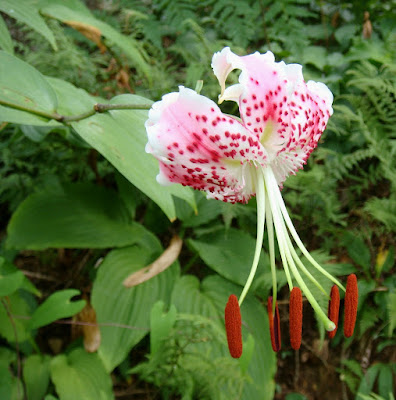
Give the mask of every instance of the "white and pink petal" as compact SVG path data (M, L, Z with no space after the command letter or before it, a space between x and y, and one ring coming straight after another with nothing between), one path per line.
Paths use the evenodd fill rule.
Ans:
M224 114L214 102L190 89L180 87L178 93L171 93L165 96L162 101L155 103L150 111L146 126L149 141L146 150L154 155L160 162L160 174L158 179L162 184L166 181L180 183L197 189L206 191L210 197L232 202L246 202L254 193L249 168L255 163L266 165L267 153L260 143L237 119Z

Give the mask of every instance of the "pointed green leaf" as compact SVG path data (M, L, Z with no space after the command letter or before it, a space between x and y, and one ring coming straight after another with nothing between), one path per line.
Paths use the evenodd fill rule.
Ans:
M14 50L12 40L6 24L4 20L0 14L0 48L9 53L13 54Z
M87 354L84 350L77 348L67 355L62 354L53 358L50 365L51 378L54 384L60 400L74 400L78 399L91 400L111 400L115 398L112 392L112 383L110 375L107 373L100 359L97 354Z
M105 325L100 326L101 336L101 343L98 352L107 370L110 371L123 361L133 346L137 344L148 332L150 324L150 311L152 307L158 300L162 300L165 304L169 304L169 298L173 285L179 274L179 266L175 264L163 272L144 283L132 288L125 288L122 283L127 276L151 263L162 251L159 242L154 238L150 246L145 248L137 246L114 250L107 255L99 269L93 286L91 300L95 309L98 323Z
M76 2L73 4L68 4L61 0L59 1L52 1L41 9L41 12L46 15L66 23L72 22L76 23L84 24L87 29L92 29L99 30L101 35L112 42L115 45L121 48L130 61L131 65L143 73L150 81L150 68L148 63L142 56L137 42L131 37L123 35L106 23L94 17L87 8L83 7Z
M59 319L74 316L83 309L86 303L85 300L72 301L71 298L80 294L80 291L75 289L68 289L66 290L61 290L56 292L51 295L36 309L31 318L29 324L30 329L36 329L45 325L47 325Z
M176 321L176 317L177 313L176 309L174 305L171 306L168 312L164 312L164 307L165 305L163 301L159 301L155 303L151 310L150 319L150 352L152 356L159 350L161 346L161 342L167 338Z
M57 50L57 47L54 36L52 32L48 27L46 23L42 17L41 17L37 8L35 8L31 1L27 0L20 0L16 1L12 0L0 0L0 10L11 17L17 20L26 24L36 31L49 41L54 50Z

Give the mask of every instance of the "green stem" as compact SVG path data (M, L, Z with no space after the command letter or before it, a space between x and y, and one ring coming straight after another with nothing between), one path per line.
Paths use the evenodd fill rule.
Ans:
M151 108L151 104L106 104L98 103L94 105L92 109L80 114L68 116L59 114L55 112L54 113L39 110L22 105L14 103L1 99L0 100L0 105L15 109L46 118L50 120L55 120L62 123L67 123L79 121L85 119L98 113L102 113L111 110L147 110Z

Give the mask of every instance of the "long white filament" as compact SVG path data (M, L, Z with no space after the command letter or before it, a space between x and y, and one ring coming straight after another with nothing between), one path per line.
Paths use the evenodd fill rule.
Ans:
M251 269L247 280L238 301L240 306L241 306L252 283L256 272L260 257L263 240L264 229L265 223L265 190L264 177L262 172L262 168L258 166L259 167L252 168L252 173L256 174L255 175L256 189L257 213L257 235L255 252L253 261Z
M291 234L297 245L310 263L324 275L343 290L345 291L344 286L335 278L316 262L316 261L310 254L303 244L296 231L288 213L279 189L278 185L271 169L267 168L265 169L269 171L268 174L268 185L274 188L274 194L275 196L283 216L283 218Z
M274 221L276 233L278 240L282 261L283 262L284 258L287 259L288 265L292 271L293 275L315 311L323 322L327 330L334 330L335 324L327 317L306 285L299 272L294 262L291 250L293 249L285 224L284 216L280 209L280 205L277 196L272 195L280 190L273 175L272 170L268 167L263 170L264 177L266 180L266 187L269 201Z

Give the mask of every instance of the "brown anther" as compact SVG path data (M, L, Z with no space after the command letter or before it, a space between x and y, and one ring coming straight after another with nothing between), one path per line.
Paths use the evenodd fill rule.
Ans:
M337 286L333 285L331 289L330 298L328 305L328 318L335 324L335 328L333 331L329 331L328 334L328 338L333 339L337 331L338 325L339 316L340 298L339 290Z
M233 358L240 358L242 354L242 335L241 324L242 326L240 309L237 297L234 295L230 295L227 303L225 309L225 324L228 346L230 354Z
M302 334L303 305L302 294L301 289L295 286L290 293L289 308L289 327L290 339L291 345L294 350L298 350L301 346Z
M272 348L276 352L280 351L281 347L281 339L280 322L278 306L276 301L275 308L275 315L273 315L273 298L269 296L267 306L267 312L268 312L270 332Z
M354 331L356 321L358 301L358 291L357 278L355 274L348 275L344 305L344 335L348 338L352 336Z

